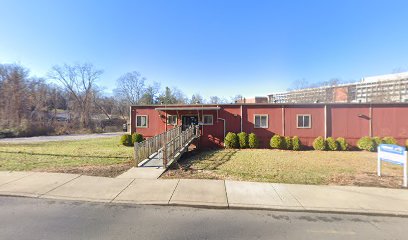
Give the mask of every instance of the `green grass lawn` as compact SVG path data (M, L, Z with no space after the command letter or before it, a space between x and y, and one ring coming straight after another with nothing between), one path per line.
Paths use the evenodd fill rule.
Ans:
M175 167L165 173L164 178L200 178L223 179L269 182L304 184L325 184L400 187L402 180L402 167L389 164L384 164L383 171L384 176L380 178L376 176L376 153L357 151L337 152L325 151L291 151L260 149L252 150L248 149L244 150L231 150L223 149L201 152L180 160L180 164L181 168Z
M75 141L67 141L24 144L0 144L0 170L27 171L39 171L62 172L79 173L89 175L114 176L119 174L132 166L132 158L133 148L119 145L119 137L103 138Z

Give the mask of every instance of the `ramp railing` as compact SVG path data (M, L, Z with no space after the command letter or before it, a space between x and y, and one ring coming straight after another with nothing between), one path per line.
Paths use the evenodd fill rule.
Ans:
M168 140L166 144L166 147L161 149L162 153L163 162L163 166L167 167L170 162L171 164L171 162L182 149L188 147L187 145L194 139L199 136L199 127L196 125L191 125L190 127L180 133L180 134L173 137Z
M163 166L167 168L168 162L172 160L179 150L188 143L190 142L199 135L199 131L198 126L192 125L190 127L183 131L181 126L178 126L170 130L145 140L139 143L135 143L134 148L134 157L136 166L143 161L147 159L154 154L162 158L163 160Z

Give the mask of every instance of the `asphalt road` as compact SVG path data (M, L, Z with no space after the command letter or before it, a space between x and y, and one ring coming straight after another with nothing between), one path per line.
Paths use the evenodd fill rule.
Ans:
M140 206L119 205L66 201L10 197L0 197L0 239L143 239L288 239L407 239L408 218L350 215L266 211L201 209L193 208L161 206Z
M113 132L115 133L111 133L89 134L85 134L69 135L47 136L28 137L16 138L0 138L0 143L37 143L41 142L62 141L72 141L89 139L98 138L104 138L118 136L119 136L125 133L122 132Z

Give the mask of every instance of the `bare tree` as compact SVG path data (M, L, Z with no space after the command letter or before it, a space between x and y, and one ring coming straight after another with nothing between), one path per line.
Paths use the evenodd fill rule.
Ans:
M138 72L134 71L125 74L118 79L117 82L117 87L115 90L116 95L126 100L132 105L134 105L139 104L142 98L146 92L145 83L145 78L141 76L142 75Z
M164 91L159 97L159 102L166 104L183 104L187 103L187 100L183 92L176 88L171 89L168 87L166 87Z
M29 115L27 120L39 122L42 124L46 124L49 119L49 115L50 107L48 104L51 97L51 91L50 87L46 84L44 79L40 78L33 78L27 83L27 87L29 90L26 95L28 99L27 104L28 102L28 107L27 112Z
M234 103L235 103L243 99L243 96L240 94L238 94L232 97L231 98L231 102Z
M291 85L291 87L287 89L288 91L299 90L309 88L314 88L323 87L336 86L345 82L341 80L338 78L332 78L326 81L317 82L313 83L309 83L306 79L302 78L302 79L295 80Z
M20 65L14 64L5 64L0 66L0 83L1 81L0 90L0 125L7 127L15 127L19 126L22 120L27 117L28 109L28 99L26 94L25 94L27 90L28 70Z
M338 78L331 78L331 79L325 82L324 81L324 86L336 86L342 83L342 81Z
M103 72L102 70L96 69L93 65L89 63L81 64L69 65L65 64L62 66L57 65L52 68L49 74L50 78L55 80L62 84L65 89L73 100L73 106L70 108L76 113L80 123L81 127L90 127L91 123L91 110L93 102L93 91L95 86L95 82L99 79Z
M199 94L197 93L195 94L193 94L189 102L191 104L204 104L205 102L204 98Z
M29 77L29 70L22 66L17 64L0 64L0 133L2 129L9 129L9 136L29 136L47 134L53 131L52 116L51 112L58 107L55 96L60 95L61 91L46 83L45 79L34 77Z
M223 104L228 103L228 100L224 99L226 98L221 98L217 96L210 96L208 102L208 103L213 104Z
M298 79L294 81L291 85L291 87L287 89L289 91L294 90L298 90L308 88L311 86L308 81L304 78L300 79Z
M175 103L178 104L184 104L188 103L187 99L185 95L182 91L175 87L173 87L173 95L175 98Z
M408 68L404 67L400 67L402 66L394 68L391 72L392 74L401 73L408 71Z
M221 99L217 96L210 96L209 101L210 104L217 104L221 103Z
M95 113L99 113L99 112L103 113L106 117L107 119L111 119L112 117L112 113L115 105L115 101L114 98L110 97L104 96L100 91L94 90L92 95L93 97L93 102L95 106Z
M160 84L156 82L153 82L153 84L147 86L140 102L142 104L154 104L158 103L158 95L160 91Z

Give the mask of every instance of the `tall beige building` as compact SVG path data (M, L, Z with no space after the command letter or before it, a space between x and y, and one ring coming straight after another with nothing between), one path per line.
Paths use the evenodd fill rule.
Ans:
M408 72L404 72L402 73L390 74L377 76L367 77L364 78L359 82L314 88L310 88L283 92L273 93L267 96L270 103L311 103L320 102L324 103L349 102L355 103L376 102L408 102Z

